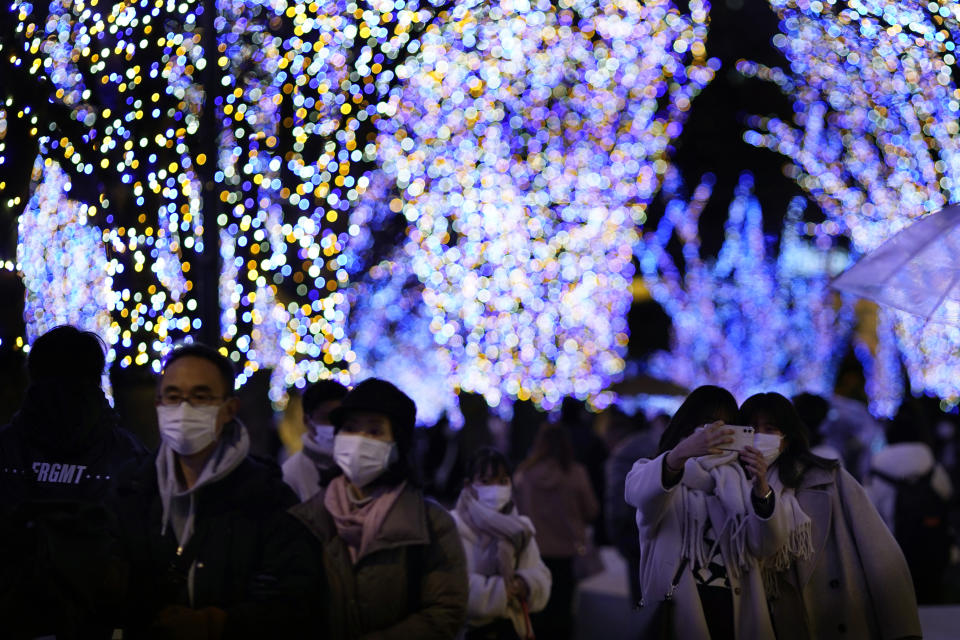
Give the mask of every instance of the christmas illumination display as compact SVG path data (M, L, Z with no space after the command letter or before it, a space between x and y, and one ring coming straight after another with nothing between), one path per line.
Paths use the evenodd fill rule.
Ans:
M648 373L692 388L706 383L727 387L740 401L756 392L777 391L788 396L804 391L824 395L831 394L840 356L854 324L850 304L840 305L828 289L828 273L802 264L817 254L809 251L811 242L799 232L803 200L796 197L786 215L779 256L773 259L763 233L761 208L752 193L753 177L743 174L730 207L722 248L715 259L702 256L697 230L700 213L711 195L713 180L708 174L688 201L677 196L682 186L674 170L664 189L670 197L665 214L655 229L646 232L637 255L647 287L672 318L674 330L670 352L656 352L648 363ZM681 243L684 269L681 274L666 247L674 233Z
M900 352L895 331L896 312L886 309L879 309L876 330L876 343L873 349L861 338L857 337L854 341L855 354L863 367L865 382L865 390L868 400L868 409L874 416L892 418L896 413L903 399L904 383L902 372Z
M56 164L48 160L48 167L42 167L43 162L38 160L33 173L43 181L35 187L31 202L19 224L35 231L25 237L20 247L21 253L40 255L42 259L23 262L23 278L26 290L25 316L34 320L27 325L30 340L60 324L73 324L102 335L109 345L117 340L111 333L110 309L122 306L123 298L131 296L129 291L114 292L110 273L117 268L117 262L107 262L102 234L96 227L85 224L88 206L69 199L69 182ZM107 361L113 361L112 348ZM91 274L97 274L96 279L90 280Z
M741 73L775 82L794 101L796 114L792 123L756 115L745 138L749 143L775 150L792 160L792 175L826 213L825 233L849 235L856 251L867 252L914 220L960 199L960 91L956 83L960 3L899 1L871 2L822 2L774 0L770 3L781 19L781 32L772 41L791 62L788 70L765 67L748 60L737 65ZM899 313L895 331L915 392L929 391L956 403L960 398L959 359L960 331ZM887 389L880 395L899 398L900 389ZM889 376L889 384L899 384L897 376Z
M240 385L259 369L272 370L271 399L281 401L287 387L329 377L348 382L373 374L394 379L434 416L453 405L454 389L479 392L493 405L506 398L529 399L549 409L568 393L602 406L612 399L602 391L623 372L633 259L675 325L675 349L652 359L649 371L688 386L710 381L746 393L768 389L827 393L853 317L825 288L846 258L835 239L848 235L855 253L868 251L911 221L960 199L960 98L955 79L960 2L769 0L782 23L772 42L790 61L785 70L742 59L734 71L778 84L797 110L791 122L760 114L749 117L743 139L786 156L790 174L827 217L822 223L801 222L799 199L787 211L778 255L763 237L748 175L731 205L724 247L717 259L700 256L696 222L712 186L707 178L687 200L671 166L672 144L720 64L709 56L710 3L655 0L466 0L79 0L51 3L10 0L0 28L0 208L20 214L18 254L1 256L3 269L19 271L27 288L28 339L59 322L76 322L105 336L119 365L159 369L161 358L176 342L205 335L238 365ZM960 331L899 314L882 316L876 352L862 353L874 413L887 414L898 397L900 357L916 389L960 400ZM656 229L647 228L647 206L667 181L669 207ZM34 169L27 197L10 180L13 163ZM684 245L682 273L665 249L673 233Z
M14 1L15 33L0 44L16 71L50 95L31 102L31 93L6 98L4 124L10 115L38 142L43 157L64 166L77 198L88 204L87 218L107 230L107 250L131 293L114 311L110 330L119 337L120 365L149 363L157 371L160 357L178 340L202 330L201 275L213 266L203 244L212 239L219 247L221 268L216 288L223 351L242 367L238 385L262 366L274 369L273 399L287 386L333 375L346 380L353 357L345 331L340 290L348 281L341 252L349 240L348 212L367 187L367 172L378 162L372 122L379 117L380 101L395 81L394 66L416 48L417 35L444 9L442 4L384 1L362 6L352 2L99 2L92 0L46 6ZM21 254L25 272L38 267L44 256L28 249ZM26 215L21 237L37 233ZM54 106L39 114L37 105L47 102Z
M279 399L285 387L332 375L343 380L386 369L387 353L366 324L393 313L369 304L414 276L420 284L397 289L399 308L407 309L390 337L421 355L446 387L480 391L494 404L507 395L551 406L564 394L595 395L623 368L631 247L646 204L659 187L670 140L677 136L695 95L712 77L716 65L705 56L709 3L693 2L682 11L668 2L506 1L500 3L211 1L72 2L48 7L17 0L15 36L2 45L16 69L37 82L52 108L40 113L36 104L8 101L8 111L39 143L42 158L62 165L90 223L104 229L106 257L121 291L110 324L121 366L158 363L174 342L203 331L204 275L211 265L207 243L218 244L221 277L214 284L224 351L242 367L238 384L263 366L273 369L272 397ZM399 221L409 226L404 246L389 254L375 247L377 233ZM44 256L24 247L24 272L39 265ZM353 351L352 334L363 346L361 358ZM21 237L35 233L27 215Z
M630 303L631 249L647 203L658 190L670 140L678 134L694 97L715 73L705 49L709 4L691 1L687 15L666 2L516 2L458 4L447 21L423 35L418 53L397 70L404 81L386 105L388 117L378 122L385 170L403 191L390 204L412 223L405 252L422 284L434 340L449 352L453 380L462 389L482 393L494 406L506 395L552 407L566 394L605 402L600 393L622 370L627 336L625 317Z

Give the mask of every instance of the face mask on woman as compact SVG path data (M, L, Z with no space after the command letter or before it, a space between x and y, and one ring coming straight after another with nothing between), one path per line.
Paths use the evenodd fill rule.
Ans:
M313 441L317 445L318 449L328 455L332 455L334 449L335 429L333 425L317 423L311 421L310 426Z
M397 457L396 444L359 435L342 433L336 435L334 439L333 455L336 462L347 478L355 487L362 488L369 484L381 475Z
M782 436L777 434L755 433L754 442L753 446L761 452L768 467L774 463L780 454L780 449L782 440Z
M177 405L157 405L157 413L161 440L174 451L182 455L189 455L199 452L211 444L216 438L216 423L220 405L194 407L189 403L184 401Z
M496 485L475 484L474 488L477 494L477 498L480 503L494 510L499 511L512 499L512 487L509 485L494 484Z

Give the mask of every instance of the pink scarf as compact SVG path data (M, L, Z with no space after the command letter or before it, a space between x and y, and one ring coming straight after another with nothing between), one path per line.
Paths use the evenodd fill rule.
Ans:
M499 575L508 583L513 578L518 558L534 533L533 527L519 517L514 507L513 513L501 513L479 502L473 495L471 489L463 489L455 508L458 515L477 535L479 552L476 557L476 572L485 576Z
M344 476L340 476L331 481L324 496L324 505L333 518L339 536L347 544L354 565L366 554L379 533L384 520L405 487L406 481L392 487L377 487L369 497L363 500L358 500L352 497L348 483Z

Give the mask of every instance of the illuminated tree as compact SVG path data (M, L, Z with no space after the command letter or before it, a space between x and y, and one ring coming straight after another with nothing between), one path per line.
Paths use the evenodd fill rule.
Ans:
M838 365L854 323L850 305L839 305L829 288L828 263L843 257L816 248L798 232L804 199L795 199L787 213L778 256L770 256L769 239L764 236L760 204L752 194L753 177L744 173L729 209L723 244L716 258L702 255L698 227L699 217L712 193L713 179L708 175L697 187L688 201L679 196L682 186L675 170L665 188L666 212L656 228L645 233L637 254L644 278L652 294L672 318L673 332L671 350L654 354L647 366L649 373L693 388L702 384L716 384L731 390L739 400L762 391L776 391L789 396L804 391L830 395ZM682 272L667 247L674 236L681 244Z
M773 40L789 61L789 69L774 68L744 59L738 67L741 73L774 82L796 105L793 121L759 115L752 117L745 139L752 144L775 150L791 160L790 173L827 215L827 233L849 235L856 251L867 252L914 220L960 199L960 134L956 49L960 3L900 1L870 2L817 2L774 0L770 3L781 19L781 32ZM930 391L955 403L960 397L959 371L960 329L925 323L920 319L898 312L896 330L902 355L915 391ZM900 389L886 389L884 396L899 397ZM898 376L887 376L890 385L899 385Z
M434 338L449 354L453 381L462 389L483 393L492 405L507 396L553 406L566 394L596 397L622 371L627 335L625 319L630 302L631 250L647 204L659 188L670 141L679 133L694 96L714 75L705 47L709 4L691 1L687 14L668 2L518 2L457 4L449 19L424 32L419 53L397 69L404 82L392 93L379 127L384 170L402 191L390 203L412 223L404 252L421 284Z

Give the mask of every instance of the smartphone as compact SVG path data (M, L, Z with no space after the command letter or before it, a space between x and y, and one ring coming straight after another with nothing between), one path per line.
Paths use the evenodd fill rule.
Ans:
M719 448L726 450L737 451L743 451L745 447L754 445L754 434L755 430L752 426L729 425L725 425L725 428L734 430L733 436L734 440L730 444L721 445Z

